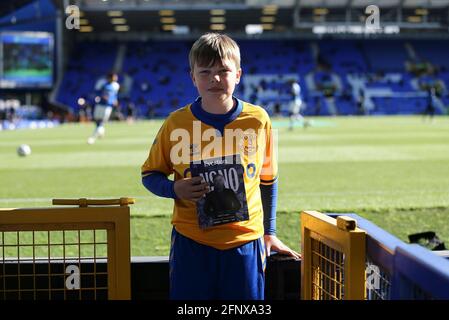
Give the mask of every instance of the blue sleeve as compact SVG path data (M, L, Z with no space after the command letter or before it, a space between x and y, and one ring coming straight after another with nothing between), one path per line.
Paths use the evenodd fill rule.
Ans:
M276 211L277 207L278 185L277 180L274 184L270 185L260 185L261 195L262 204L264 213L264 235L276 235Z
M152 172L151 174L142 178L142 182L145 187L154 194L163 197L177 199L176 194L174 190L174 181L168 179L166 175L160 172Z

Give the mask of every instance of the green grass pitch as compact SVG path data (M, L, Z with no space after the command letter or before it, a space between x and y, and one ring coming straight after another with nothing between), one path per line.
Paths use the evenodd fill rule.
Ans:
M305 129L299 127L292 131L287 130L287 119L273 119L274 127L279 131L279 171L278 236L297 251L300 246L299 211L304 210L316 210L326 212L356 212L405 241L410 233L433 230L449 245L449 117L437 117L433 123L425 122L419 117L344 117L338 118L314 118L312 127ZM93 124L67 124L51 129L0 131L0 208L37 207L50 207L52 198L116 198L125 196L136 197L136 204L132 205L131 237L132 255L168 255L171 223L172 200L161 199L151 194L141 185L140 166L144 161L161 121L144 121L133 124L111 122L107 124L106 137L92 146L85 143L93 128ZM22 158L16 154L16 148L23 143L29 144L33 150L30 156Z

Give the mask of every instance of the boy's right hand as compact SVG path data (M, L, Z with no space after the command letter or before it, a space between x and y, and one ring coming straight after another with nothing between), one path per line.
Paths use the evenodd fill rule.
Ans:
M175 181L174 186L174 190L178 198L184 200L188 200L196 202L202 198L209 190L209 184L203 180L202 176L197 176L199 177L186 178Z

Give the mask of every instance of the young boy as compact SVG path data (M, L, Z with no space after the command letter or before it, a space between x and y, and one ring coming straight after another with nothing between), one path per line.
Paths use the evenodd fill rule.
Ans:
M142 182L153 194L175 199L172 222L173 226L170 256L170 299L263 299L265 261L271 250L299 258L299 254L284 245L276 236L277 164L273 154L273 145L270 120L266 112L260 107L249 104L233 97L235 86L239 83L241 75L239 46L225 34L209 33L199 38L192 46L189 56L192 80L200 96L192 103L170 114L159 131L150 151L148 158L142 166ZM212 190L214 177L219 174L223 176L225 187L234 190L241 205L212 216L204 214L205 195ZM174 172L174 182L166 178Z

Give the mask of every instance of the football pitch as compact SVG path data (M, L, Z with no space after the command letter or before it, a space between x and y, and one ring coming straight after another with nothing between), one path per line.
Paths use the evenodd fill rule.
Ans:
M298 127L289 132L287 119L274 119L273 123L279 134L279 167L278 236L293 248L299 250L300 233L299 212L303 210L315 210L325 212L355 212L407 242L407 234L433 230L448 246L449 242L449 117L437 117L433 123L416 116L406 117L358 117L312 118L312 127L305 129ZM149 193L141 184L140 167L145 160L154 137L162 121L139 121L133 124L112 122L107 124L105 138L90 146L86 142L93 129L93 123L66 124L50 129L0 131L0 208L49 207L53 198L117 198L126 196L136 198L136 203L131 206L131 237L132 255L160 256L168 255L170 241L172 200L159 198ZM29 157L19 157L15 150L22 143L31 145L32 153Z

